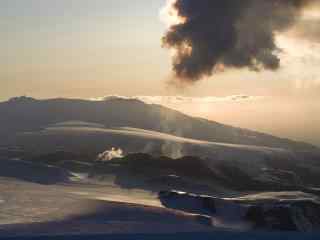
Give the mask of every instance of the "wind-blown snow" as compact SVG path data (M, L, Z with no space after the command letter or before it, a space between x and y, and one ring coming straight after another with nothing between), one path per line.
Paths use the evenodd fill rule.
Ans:
M76 132L107 133L119 135L127 135L139 137L144 138L154 139L168 141L205 146L210 147L223 147L232 149L236 149L253 151L257 151L265 153L277 152L280 153L289 153L289 151L281 148L276 148L256 146L251 145L231 144L226 143L212 142L181 137L154 131L142 129L126 127L116 128L106 128L84 127L68 127L63 126L63 127L47 127L44 133L47 133L61 131L66 131L64 132L70 131Z

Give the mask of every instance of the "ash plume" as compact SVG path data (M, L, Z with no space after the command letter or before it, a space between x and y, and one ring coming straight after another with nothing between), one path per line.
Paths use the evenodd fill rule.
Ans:
M275 40L276 34L286 31L297 22L300 16L302 10L310 4L316 2L316 0L199 0L170 0L166 8L168 19L171 24L162 40L165 48L174 50L173 61L173 71L176 78L186 82L194 82L204 77L210 76L216 72L230 68L248 68L255 71L259 71L263 69L276 70L280 67L280 61L279 54L281 50L277 46Z

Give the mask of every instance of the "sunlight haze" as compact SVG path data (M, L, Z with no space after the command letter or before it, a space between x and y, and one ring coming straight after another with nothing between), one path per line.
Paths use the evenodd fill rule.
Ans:
M2 101L15 96L25 95L43 99L60 97L71 98L97 98L109 95L136 96L162 96L221 97L243 94L251 96L262 96L269 100L261 101L247 101L239 105L232 102L222 108L218 105L211 105L200 103L196 106L180 105L170 106L189 114L236 125L242 127L248 127L278 135L320 144L318 137L310 135L316 131L318 136L320 132L314 125L310 127L310 122L316 122L320 113L318 108L320 83L320 74L318 68L320 61L320 41L310 41L306 36L311 33L304 27L307 21L318 22L320 19L317 5L306 9L300 22L296 27L277 37L278 44L281 49L282 67L274 72L270 71L254 72L245 69L223 72L186 87L178 88L167 83L172 78L170 53L161 46L161 39L167 27L163 19L163 11L166 1L162 0L149 1L145 0L130 1L122 0L67 0L48 1L38 0L23 1L13 0L2 0L0 10L2 42L0 49L3 55L2 62L0 97ZM299 116L294 119L297 125L293 126L291 121L287 121L287 111L293 116ZM271 122L267 120L276 112L280 113ZM320 34L319 30L311 29L312 33ZM259 115L251 117L255 112Z

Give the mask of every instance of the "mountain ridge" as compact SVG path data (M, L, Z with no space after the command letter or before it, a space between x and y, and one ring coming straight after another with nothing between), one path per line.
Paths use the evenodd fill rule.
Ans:
M70 121L76 121L91 122L97 124L101 124L107 128L118 127L131 127L157 131L178 136L202 140L236 144L252 145L281 148L298 151L309 151L318 150L318 148L308 143L300 142L274 136L268 134L241 128L238 128L202 118L192 117L180 112L161 105L153 104L148 104L138 99L114 97L103 100L92 100L60 98L39 100L27 97L16 97L4 102L0 102L0 116L1 114L0 123L3 127L0 131L0 136L6 136L17 133L38 130L54 124Z

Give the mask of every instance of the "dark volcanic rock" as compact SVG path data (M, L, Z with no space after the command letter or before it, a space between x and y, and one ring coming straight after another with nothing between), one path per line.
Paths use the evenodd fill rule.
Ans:
M169 208L176 209L196 214L203 214L211 216L213 218L219 218L219 222L236 222L239 224L246 224L254 229L273 231L296 231L311 232L320 230L320 203L316 200L296 198L296 199L285 200L281 199L272 201L257 199L246 200L242 198L230 198L226 199L197 195L174 191L163 191L159 193L159 198L163 205Z
M253 223L256 228L259 228L271 230L292 231L297 231L298 229L291 214L290 206L272 206L268 207L271 209L264 209L264 208L263 204L262 206L253 206L249 208L246 217L246 219Z
M42 184L54 184L58 183L67 182L72 175L67 171L63 169L55 167L38 164L17 160L0 160L0 177L16 178L16 179Z

